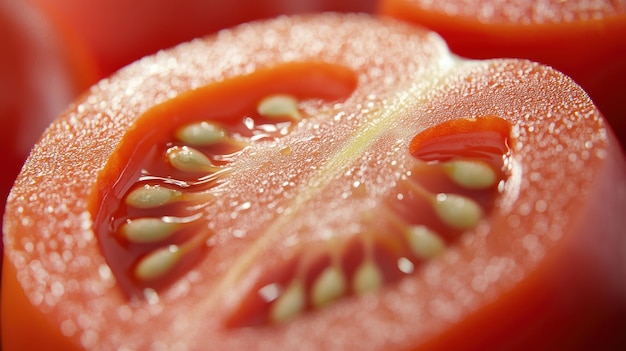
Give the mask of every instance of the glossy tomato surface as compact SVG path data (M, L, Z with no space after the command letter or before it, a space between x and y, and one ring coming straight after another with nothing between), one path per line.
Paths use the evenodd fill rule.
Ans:
M95 62L91 60L88 52L71 38L71 34L64 31L38 8L28 1L13 1L1 0L0 5L0 44L2 51L0 58L0 133L3 145L3 160L0 178L0 214L4 213L5 200L14 181L31 149L50 122L58 116L77 95L94 83L97 76Z
M442 35L453 52L464 57L481 59L502 57L511 58L524 58L550 65L571 77L586 90L608 120L624 146L626 142L626 110L622 101L626 91L623 81L626 77L626 1L593 1L579 0L571 1L515 0L494 1L490 0L478 1L452 0L436 1L414 0L381 0L377 12L430 28Z
M3 349L94 350L129 349L152 350L555 350L620 349L625 317L625 242L626 168L620 146L597 108L577 84L552 68L523 60L469 61L454 57L438 34L401 22L362 15L327 14L287 17L248 24L147 57L96 85L56 120L33 151L11 193L4 229L7 234L2 293Z
M376 6L374 0L340 0L336 1L320 0L287 1L283 0L184 0L180 1L164 0L99 0L86 2L79 0L38 0L50 13L65 22L73 30L78 33L98 59L105 76L130 63L144 56L194 38L210 34L224 28L256 19L272 17L283 14L329 11L373 12Z

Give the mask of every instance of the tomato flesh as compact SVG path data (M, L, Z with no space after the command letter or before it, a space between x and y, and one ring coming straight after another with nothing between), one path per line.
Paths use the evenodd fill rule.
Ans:
M8 205L6 275L2 296L3 348L10 351L45 346L61 350L160 349L235 349L258 350L303 349L349 350L492 349L520 350L588 347L602 334L607 342L618 342L615 331L624 325L624 272L614 269L624 263L621 210L626 203L626 166L617 141L589 97L567 77L550 68L522 60L465 61L451 56L439 36L407 24L364 16L329 14L283 18L250 24L146 58L95 86L52 125L23 169ZM171 235L169 223L162 225L163 216L190 219L190 229ZM149 221L122 230L130 221L148 217ZM196 144L217 140L217 148ZM24 331L30 328L41 330L35 337ZM548 327L556 323L567 332Z

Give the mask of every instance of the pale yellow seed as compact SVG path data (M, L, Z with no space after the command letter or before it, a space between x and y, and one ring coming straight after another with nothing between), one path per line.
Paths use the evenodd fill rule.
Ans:
M177 138L187 144L194 145L205 146L217 143L227 138L226 131L218 125L205 121L200 122L187 125L179 129L176 134Z
M435 257L442 253L445 249L445 243L439 235L425 226L421 225L411 226L407 231L407 238L412 252L418 257L422 259L430 259Z
M346 279L342 272L337 267L331 266L323 271L317 278L313 284L311 297L313 305L318 308L322 307L334 301L345 294L347 289Z
M121 231L125 238L132 242L139 243L146 243L157 242L166 239L176 232L180 224L176 223L165 222L158 218L140 218L136 219L128 220L122 227Z
M293 152L292 149L288 146L285 147L279 150L279 153L284 156L288 156L292 155Z
M181 171L192 172L211 172L219 170L219 168L213 165L209 158L201 152L191 147L185 146L181 147L175 146L168 149L166 153L168 160L173 167Z
M356 271L353 280L353 290L358 294L364 294L370 292L376 291L382 287L383 283L383 276L380 270L372 260L367 260L362 263Z
M163 276L169 272L175 265L179 259L182 251L179 250L178 246L174 245L172 245L155 250L143 258L135 268L135 275L139 280L144 281L154 280Z
M496 184L497 178L495 171L490 165L482 161L459 160L455 160L446 163L444 166L445 170L453 181L462 186L471 189L483 189L491 187Z
M125 203L131 207L140 208L152 208L165 205L175 201L182 196L181 192L176 190L158 186L158 185L146 185L135 189L129 193L125 199Z
M294 97L289 95L278 94L269 96L260 101L257 107L257 112L261 115L267 117L280 117L287 116L293 120L298 121L302 119L297 107L298 100Z
M436 195L434 205L436 212L441 220L447 225L453 228L461 230L471 229L477 225L482 216L482 209L474 200L458 195L441 193Z
M289 286L272 305L270 309L270 320L275 323L281 323L292 319L300 314L304 310L306 301L305 296L304 289L301 283L296 281L289 285Z

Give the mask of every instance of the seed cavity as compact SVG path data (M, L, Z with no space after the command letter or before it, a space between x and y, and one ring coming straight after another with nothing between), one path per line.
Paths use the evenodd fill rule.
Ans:
M241 150L255 141L283 137L291 131L287 126L303 118L298 108L298 100L293 96L285 94L271 94L257 103L257 110L219 122L208 120L193 121L176 128L158 143L164 164L154 166L152 158L147 158L139 177L123 197L124 204L129 208L115 219L115 236L121 239L120 243L112 246L117 255L133 255L131 262L122 264L124 271L131 271L134 294L140 295L141 291L150 290L167 285L168 281L176 278L172 271L181 261L192 262L198 255L189 255L190 251L200 247L208 247L210 234L206 225L197 225L190 222L206 221L202 209L217 197L214 188L228 178L232 170L229 164L238 158ZM307 303L304 285L298 288L294 286L284 293L276 303L276 320L283 320L300 309L306 308ZM289 156L293 151L287 147L281 150L282 155Z
M317 68L300 68L283 72L292 73L304 70L305 78L311 76L308 72L312 69L314 80L322 79L326 84L318 85L296 84L291 76L286 82L276 81L277 76L264 74L235 84L227 84L218 94L227 97L223 102L213 96L206 98L202 94L212 94L213 89L197 89L178 103L168 103L166 108L151 109L138 122L151 121L135 130L149 132L135 140L137 145L129 147L132 154L142 156L132 165L119 165L123 172L113 190L105 195L106 206L98 210L98 237L107 261L126 296L153 301L162 289L167 289L221 241L213 237L212 227L219 227L222 218L234 218L234 214L220 211L231 207L218 207L217 212L208 209L213 199L223 195L229 188L230 177L237 168L241 159L255 153L255 147L287 137L298 127L298 123L315 109L335 106L350 96L356 87L357 77L351 69L340 65L330 70L324 64ZM275 320L284 320L311 307L310 298L311 276L301 277L302 286L291 288L282 281L277 283L276 298L265 302L275 305ZM255 92L260 81L266 87L287 87L286 91L278 90L259 97ZM254 199L237 199L242 204L231 208L238 210L244 210L255 204ZM280 150L278 157L292 157L294 151L287 147ZM241 236L242 230L234 228L219 235ZM307 101L299 101L300 97L287 94L294 87ZM226 199L225 204L235 203ZM152 128L153 122L158 128Z
M298 110L298 101L294 96L282 94L278 94L276 95L271 95L266 97L260 101L257 107L257 112L261 115L269 118L284 117L288 117L294 121L299 121L303 118Z
M313 263L319 252L308 254L304 249L295 273L287 283L271 281L263 286L288 286L285 291L277 291L274 300L264 300L269 306L266 323L284 323L308 311L321 309L346 296L360 296L379 289L404 277L419 272L420 266L444 253L449 243L457 239L462 232L475 228L488 210L493 196L498 194L497 185L505 181L503 169L499 170L498 159L503 160L508 148L503 143L507 141L498 130L495 134L488 132L469 135L480 139L484 135L492 139L465 156L466 149L461 147L461 154L455 156L457 149L450 146L457 142L453 135L443 139L448 147L440 154L435 143L429 144L429 140L420 140L420 156L410 170L397 182L395 191L373 211L368 211L361 216L366 231L344 242L332 236L329 247L325 252L329 254L331 264L321 270ZM354 193L350 196L367 196L366 184L356 180L353 184ZM463 128L476 127L478 119L460 122ZM435 214L426 216L415 213L413 209ZM239 321L235 325L248 325ZM438 159L436 155L443 155L443 159ZM497 156L500 149L504 153ZM257 318L251 325L259 322Z
M180 223L166 222L159 218L139 218L137 219L128 219L125 224L121 228L121 232L126 239L135 243L152 243L164 240L172 236L177 231L181 224Z
M182 193L180 191L157 185L144 185L133 190L126 196L125 203L129 206L137 208L143 208L143 209L159 207L176 201L182 197Z
M486 189L494 186L498 180L495 170L486 162L477 160L454 160L445 163L444 168L452 180L464 187L471 189Z
M480 206L472 199L462 196L454 194L439 193L435 197L433 205L438 216L444 223L453 228L461 230L467 230L476 226L480 221L483 212Z

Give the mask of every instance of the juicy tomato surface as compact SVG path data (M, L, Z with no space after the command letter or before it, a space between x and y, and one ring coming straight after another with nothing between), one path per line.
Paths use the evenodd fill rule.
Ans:
M85 48L71 38L71 33L65 31L55 23L49 20L43 12L28 1L16 1L0 0L0 44L3 52L0 56L0 130L3 146L3 167L0 177L0 215L4 213L5 201L15 178L18 174L32 147L48 125L62 112L77 95L94 83L98 75L95 64Z
M442 35L453 52L468 58L485 58L508 57L524 58L550 65L571 77L587 91L612 126L622 144L626 146L626 110L622 101L626 93L626 88L623 82L626 78L626 1L591 1L581 0L569 1L515 0L493 1L475 1L455 0L435 1L413 0L381 0L377 12L428 27Z
M161 0L99 0L86 2L79 0L36 0L46 7L51 15L62 20L77 32L95 54L101 66L104 76L108 76L118 69L144 56L194 38L212 33L221 29L252 20L280 15L307 12L328 11L373 12L376 6L376 0L340 0L336 1L320 0L287 1L283 0L210 0L185 0L181 1Z
M625 317L625 242L626 168L619 144L597 108L577 84L552 68L523 60L462 60L451 54L440 35L399 21L354 14L323 14L287 17L247 24L152 55L101 81L53 122L28 159L10 195L4 226L7 235L2 291L3 351L45 348L49 350L489 350L620 349Z

